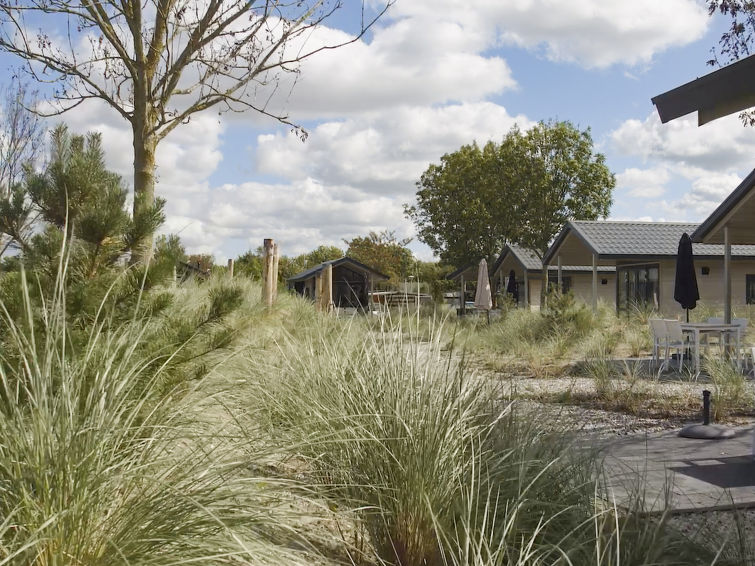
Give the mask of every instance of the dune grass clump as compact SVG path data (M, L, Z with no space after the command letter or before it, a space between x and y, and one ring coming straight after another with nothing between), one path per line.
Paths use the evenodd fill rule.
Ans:
M719 420L729 415L736 410L750 409L755 399L755 393L753 386L730 360L723 356L712 356L704 358L702 363L703 369L710 377L712 384L712 416L714 420Z
M300 471L321 485L322 496L355 520L355 532L364 532L372 548L361 557L396 565L593 564L676 564L680 556L690 564L701 564L702 552L665 529L665 522L642 522L635 508L626 511L605 503L599 461L591 450L573 443L573 436L534 412L497 399L490 383L467 371L462 356L443 350L438 332L431 341L419 340L411 329L363 332L348 325L282 341L276 354L256 360L249 378L261 407L266 411L270 434L298 447L292 455L301 463Z
M237 422L233 416L219 420L206 417L224 410L218 394L208 395L200 383L166 390L162 374L180 354L181 346L164 348L158 357L145 355L144 340L155 336L162 322L141 316L131 324L108 325L104 320L91 326L86 342L72 341L65 309L64 285L60 283L50 303L36 304L25 284L20 291L25 321L18 322L0 303L0 311L6 331L0 369L0 564L47 566L59 565L210 564L254 564L307 563L302 557L278 543L280 524L274 511L281 497L274 481L255 478L249 471L255 456L247 432L227 424ZM12 345L12 358L4 356Z

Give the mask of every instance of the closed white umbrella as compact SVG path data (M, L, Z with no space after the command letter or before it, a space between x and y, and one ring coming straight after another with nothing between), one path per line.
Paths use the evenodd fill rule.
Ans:
M478 272L477 285L474 304L476 309L479 309L489 311L492 307L492 298L490 285L489 281L487 263L485 259L482 259L479 264Z

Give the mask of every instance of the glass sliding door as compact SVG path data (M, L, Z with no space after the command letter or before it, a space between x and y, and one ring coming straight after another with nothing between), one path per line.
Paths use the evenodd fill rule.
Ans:
M643 265L617 266L617 307L619 311L627 311L635 309L648 310L657 310L659 306L659 264L647 264Z

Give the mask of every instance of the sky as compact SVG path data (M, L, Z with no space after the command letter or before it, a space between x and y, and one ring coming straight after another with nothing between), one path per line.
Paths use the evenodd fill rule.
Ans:
M661 221L702 221L755 165L755 129L743 127L735 115L698 128L695 114L661 125L650 98L714 70L705 64L728 22L720 16L709 17L703 0L398 0L363 40L336 50L322 52L302 63L300 78L292 90L284 87L273 103L310 134L304 143L286 126L251 113L219 115L212 109L173 131L157 148L157 194L167 198L167 219L162 231L179 234L188 252L213 254L219 263L260 246L264 238L274 238L285 255L298 255L325 244L345 248L344 241L371 231L391 230L400 238L415 237L413 225L404 217L403 204L413 202L420 174L444 155L472 142L499 141L515 124L524 129L541 120L568 120L581 129L590 128L595 146L618 179L609 218ZM115 111L98 102L86 102L62 117L74 132L101 131L108 164L131 186L133 153L129 126ZM359 17L355 0L346 0L347 6L318 31L319 39L336 41L355 28ZM415 238L409 246L419 259L433 259L431 250ZM0 80L9 78L14 60L0 56ZM379 0L367 0L369 10Z

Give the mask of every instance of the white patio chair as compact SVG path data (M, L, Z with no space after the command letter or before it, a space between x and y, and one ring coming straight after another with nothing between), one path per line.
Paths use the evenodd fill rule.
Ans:
M669 363L669 358L670 350L673 349L677 350L679 363L678 366L679 371L681 372L684 357L685 349L690 346L690 343L687 336L684 335L681 327L681 323L677 320L664 320L667 332L666 353L666 363Z
M653 342L653 362L654 366L660 362L660 349L663 348L665 352L667 337L667 331L665 321L661 319L650 319L649 322L651 330Z
M736 351L738 366L741 371L744 366L746 353L746 348L744 342L744 340L749 320L748 318L732 318L732 324L736 325L739 329L738 351Z

